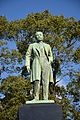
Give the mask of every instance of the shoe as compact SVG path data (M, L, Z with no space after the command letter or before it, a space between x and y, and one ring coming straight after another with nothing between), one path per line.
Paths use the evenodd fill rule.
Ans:
M34 99L30 101L33 101L31 102L39 101L39 99Z

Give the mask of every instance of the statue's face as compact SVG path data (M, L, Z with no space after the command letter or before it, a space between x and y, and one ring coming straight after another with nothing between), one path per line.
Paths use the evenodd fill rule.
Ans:
M36 35L35 33L37 40L42 41L43 39L43 33L41 32L36 32Z

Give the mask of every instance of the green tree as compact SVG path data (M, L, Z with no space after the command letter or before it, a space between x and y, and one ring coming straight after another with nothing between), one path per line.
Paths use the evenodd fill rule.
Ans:
M53 52L54 61L53 68L54 66L54 71L55 85L57 82L56 77L58 74L60 78L61 76L60 80L64 78L67 74L68 76L70 72L68 71L72 71L72 63L74 63L73 59L79 56L79 48L77 51L77 45L75 45L79 42L80 32L80 21L76 21L73 17L69 18L65 18L63 15L59 16L54 16L50 14L48 10L43 11L45 12L39 13L32 13L30 14L25 18L19 20L8 22L7 21L6 30L8 32L5 32L5 28L4 30L2 25L1 28L1 34L3 34L3 30L5 35L6 40L14 40L16 43L19 54L20 55L21 53L22 57L22 60L26 59L25 58L25 54L30 43L33 43L35 40L35 33L37 30L41 30L44 34L44 40L45 42L50 44L52 48ZM15 50L14 53L14 57L16 53L16 51ZM57 62L55 62L55 59L57 59ZM3 21L4 23L4 18ZM66 72L65 70L66 68Z
M72 104L73 108L71 112L73 113L74 120L79 120L80 118L80 102L79 104L80 100L80 72L78 73L77 74L76 72L75 77L72 81L68 83L67 88L67 92L70 97L71 95L71 99L70 100Z
M1 57L1 72L6 72L10 71L15 72L19 71L23 77L25 76L26 78L26 69L23 64L23 66L21 66L21 65L25 59L25 55L28 47L31 42L32 44L35 40L35 32L38 31L38 30L43 32L44 34L44 42L49 43L52 48L54 61L53 62L53 67L54 85L52 85L51 90L52 93L50 97L51 98L55 99L56 102L59 103L63 104L64 113L66 114L65 116L67 116L67 115L66 111L67 108L71 108L68 100L65 96L66 94L65 90L66 91L63 87L61 88L57 86L57 83L61 80L64 79L66 82L68 79L72 80L75 75L74 74L74 73L79 71L78 66L75 70L74 66L79 65L80 59L80 51L79 47L80 33L80 21L78 21L74 18L73 17L69 18L65 18L63 15L59 16L55 16L51 14L50 14L48 10L46 10L41 13L32 13L27 16L26 17L19 20L9 22L5 17L1 16L0 17L0 31ZM13 41L16 43L17 49L15 50L10 50L4 46L9 42ZM59 99L56 99L56 93L59 97L59 94L62 98L61 103ZM16 99L14 93L12 92L14 99ZM57 81L57 77L59 77L60 80ZM9 109L5 108L8 114L8 110ZM64 77L69 76L70 78L67 77L67 79ZM13 108L11 106L11 112ZM6 114L4 113L2 112L2 114ZM4 102L2 103L5 103L5 99ZM4 84L0 85L3 86L3 85ZM5 89L6 91L8 90L6 89Z
M17 114L19 106L23 104L28 100L31 99L30 92L32 86L31 85L29 80L25 80L21 77L20 77L11 76L3 80L2 84L0 88L0 91L4 93L5 97L1 100L0 115L0 120L10 120L8 119L12 120L15 120L17 118Z

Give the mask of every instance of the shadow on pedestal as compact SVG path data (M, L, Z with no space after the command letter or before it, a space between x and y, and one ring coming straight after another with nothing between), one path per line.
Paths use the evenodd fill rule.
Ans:
M41 104L37 103L38 104L26 104L22 106L19 107L18 119L21 120L63 120L63 115L61 106L58 105L54 103L45 103Z

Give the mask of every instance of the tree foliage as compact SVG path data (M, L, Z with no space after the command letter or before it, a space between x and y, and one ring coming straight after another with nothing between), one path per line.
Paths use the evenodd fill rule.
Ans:
M71 68L71 65L67 64L69 61L69 63L74 61L75 60L79 62L79 52L79 48L76 48L77 45L75 44L79 42L80 32L80 21L76 21L73 17L69 18L65 18L65 17L61 15L62 16L54 16L50 14L48 10L43 11L45 12L39 13L32 13L30 14L26 17L22 19L14 21L8 22L7 22L6 31L8 32L5 32L5 28L4 30L2 25L1 27L1 34L5 33L6 39L7 40L14 40L16 43L19 54L18 53L16 57L20 56L19 57L22 55L22 59L26 58L25 57L25 54L30 43L33 43L35 40L35 32L39 30L43 32L44 34L44 40L45 42L50 44L52 48L53 52L54 60L57 58L59 64L60 69L57 70L56 65L57 67L57 64L53 67L56 68L57 72L62 72L63 76L67 75L69 71L68 67L70 66ZM67 70L68 70L67 74L65 73L64 72L65 67ZM15 52L13 51L14 54L16 54L16 50ZM7 21L3 19L3 22ZM0 17L3 18L5 17ZM2 22L0 23L2 24ZM78 60L76 60L77 58Z
M79 72L75 74L75 78L73 79L72 80L72 81L68 83L67 88L68 97L69 96L71 96L71 103L73 106L73 107L72 111L71 111L73 115L75 120L79 120L80 118L80 72Z
M31 87L30 81L29 80L25 80L21 77L19 77L11 76L3 80L2 84L0 88L0 91L4 93L5 97L1 100L1 105L2 107L0 111L0 120L13 120L17 119L17 114L19 106L23 104L28 100L31 99L30 93Z
M63 15L57 16L52 15L48 10L46 10L41 13L32 13L27 15L26 17L19 20L13 21L8 21L5 16L0 16L0 39L1 53L0 58L1 64L0 73L4 73L5 72L10 74L11 75L14 71L17 75L21 75L21 76L26 78L28 75L25 67L23 63L25 59L25 55L28 47L30 43L36 42L35 36L35 32L38 31L42 31L44 34L44 42L48 43L52 47L53 57L54 58L52 66L53 68L54 85L51 85L50 90L50 94L49 98L54 99L57 103L62 104L64 110L65 116L66 117L67 115L66 110L70 111L69 108L72 108L71 111L73 110L74 111L68 100L65 96L69 93L74 95L74 99L78 94L73 90L73 86L77 86L78 87L76 82L70 82L67 87L67 91L62 87L57 86L57 83L61 80L71 80L75 78L75 74L79 73L79 67L75 67L73 66L78 66L80 62L80 35L80 20L78 21L73 17L69 18L65 18ZM2 114L6 116L4 119L8 120L9 116L11 120L13 119L14 113L12 114L12 118L10 117L11 113L10 111L15 111L18 109L17 104L19 105L24 103L26 99L25 95L22 94L23 92L28 90L28 83L23 78L19 77L13 77L6 78L3 82L1 86L1 90L3 90L6 96L1 103L3 110ZM13 41L15 42L17 49L9 49L8 47L8 43ZM62 97L61 101L57 99L56 95ZM21 97L22 98L24 99L22 101ZM75 116L78 113L76 112ZM56 79L59 78L59 80Z

